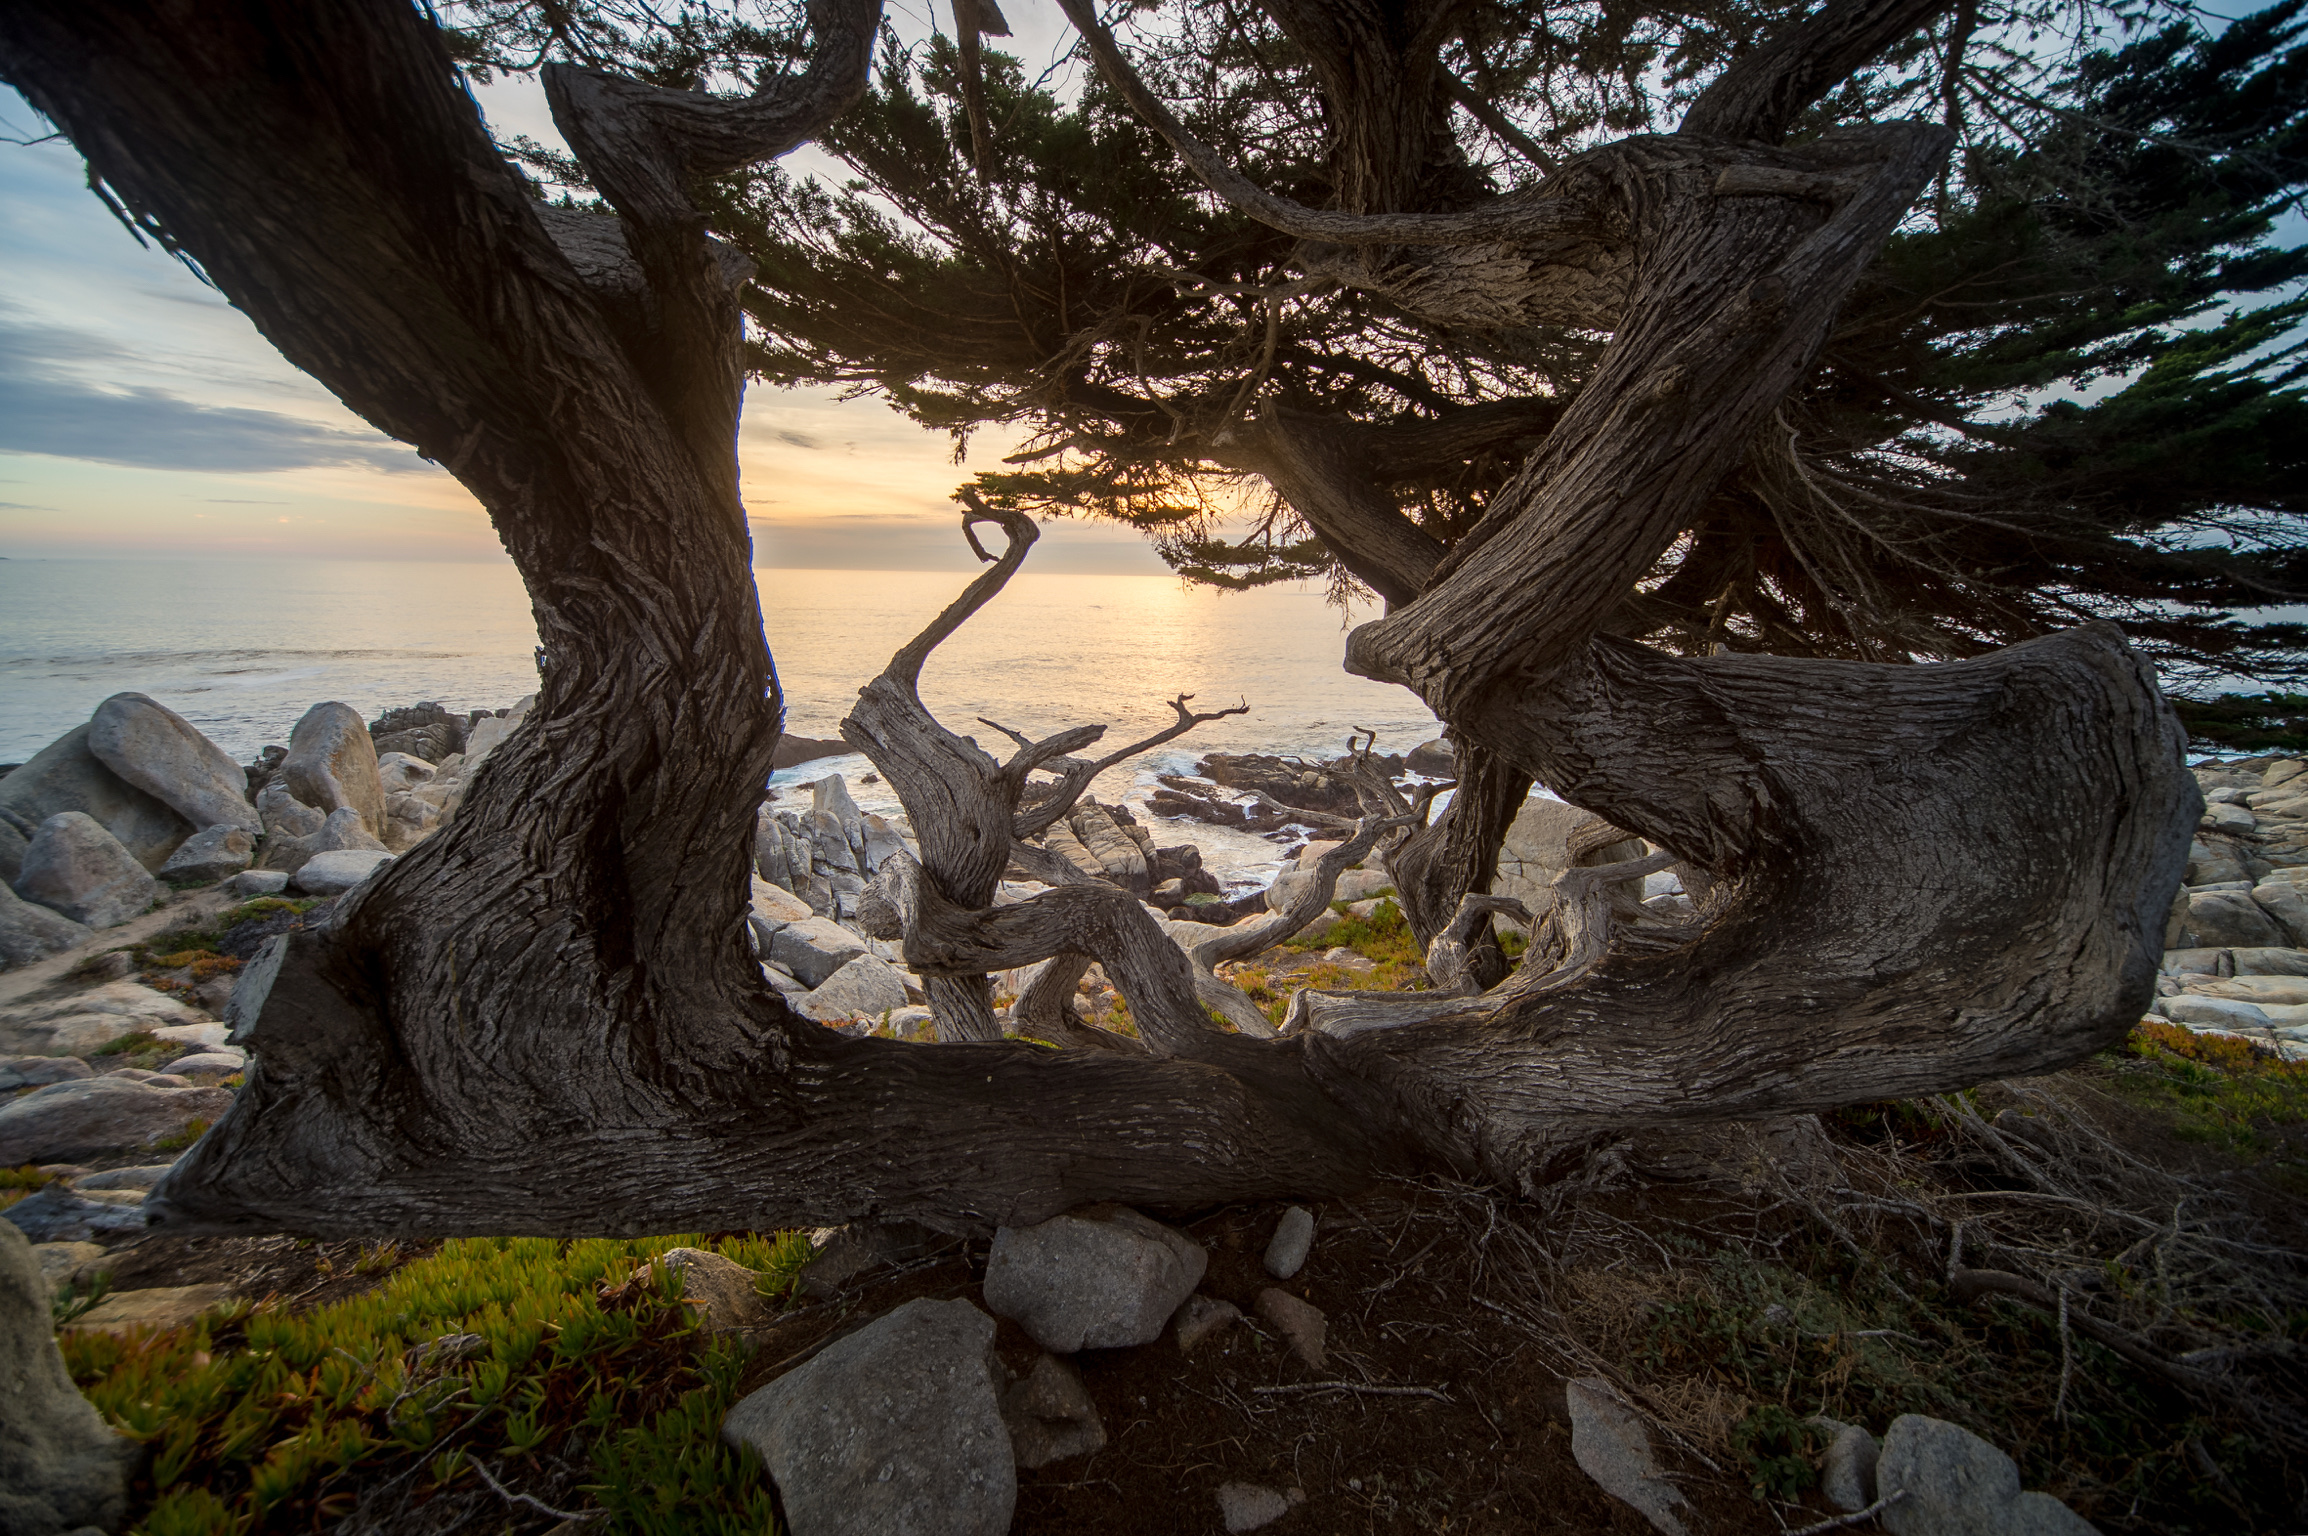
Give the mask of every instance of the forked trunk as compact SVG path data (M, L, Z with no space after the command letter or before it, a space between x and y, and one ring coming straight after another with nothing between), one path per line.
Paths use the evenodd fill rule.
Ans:
M1675 947L1516 977L1487 993L1316 1007L1288 1039L1223 1031L1200 1005L1192 964L1127 895L1063 888L1021 906L986 906L1026 822L1003 778L1089 743L1077 732L998 762L919 715L903 652L854 715L924 836L926 873L895 895L957 1035L991 1035L985 970L1092 953L1146 997L1146 1053L845 1039L793 1014L763 982L743 939L747 849L780 718L737 491L738 278L689 198L695 181L792 148L861 90L878 12L873 0L817 0L809 68L735 101L550 67L556 120L617 215L547 210L496 154L429 21L398 0L162 6L30 0L0 9L0 71L67 132L136 224L192 257L281 350L371 421L447 466L487 507L530 592L547 658L539 706L479 773L454 823L345 902L333 923L269 951L236 1001L253 1064L237 1103L148 1203L175 1222L343 1235L667 1232L905 1216L952 1228L1031 1220L1098 1199L1165 1208L1350 1189L1380 1171L1437 1159L1508 1181L1534 1177L1555 1138L1655 1120L1813 1110L2062 1065L2116 1038L2143 1006L2196 810L2178 728L2114 630L2095 627L1940 668L1663 657L1598 633L1807 364L1839 301L1945 149L1939 129L1901 124L1775 150L1791 115L1926 14L1913 1L1845 0L1735 67L1700 103L1707 134L1627 141L1568 165L1539 198L1422 220L1295 209L1215 162L1116 68L1113 45L1073 0L1103 65L1218 190L1291 231L1360 248L1528 242L1538 284L1575 254L1587 275L1544 301L1617 333L1601 369L1479 528L1349 645L1356 669L1415 687L1449 724L1473 768L1464 833L1442 833L1444 865L1487 840L1528 775L1715 875L1703 917Z

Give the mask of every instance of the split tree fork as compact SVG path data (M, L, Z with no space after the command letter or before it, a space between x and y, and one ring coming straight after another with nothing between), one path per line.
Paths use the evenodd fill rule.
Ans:
M1944 666L1878 666L1747 656L1677 661L1601 633L1601 624L1804 366L1844 291L1939 162L1943 131L1902 122L1779 148L1793 114L1930 14L1935 0L1838 0L1725 73L1677 135L1631 139L1566 162L1537 194L1432 220L1298 209L1205 157L1193 163L1214 188L1294 233L1372 257L1487 239L1609 276L1562 299L1613 335L1607 361L1478 531L1348 644L1353 668L1415 688L1469 747L1656 842L1714 879L1699 921L1667 942L1610 951L1475 997L1378 1000L1272 1041L1218 1030L1145 934L1142 909L1063 888L997 911L940 864L993 866L1014 837L1004 766L872 686L849 723L905 795L929 864L913 887L909 956L965 990L984 968L1089 952L1122 977L1149 1053L847 1040L786 1010L749 957L742 921L752 820L781 721L737 490L738 279L690 199L695 179L793 148L859 95L878 18L874 0L818 0L809 66L740 100L665 90L562 64L545 70L556 120L615 214L545 209L497 154L430 21L399 2L27 0L0 9L0 72L71 138L134 227L194 261L284 353L373 423L448 467L486 506L525 580L550 664L528 726L489 758L453 824L387 868L321 931L290 936L252 980L251 1071L236 1105L154 1193L166 1221L320 1234L641 1233L908 1216L951 1227L1026 1221L1106 1198L1160 1208L1350 1189L1382 1171L1438 1161L1511 1183L1533 1177L1551 1148L1610 1126L1818 1109L2057 1067L2117 1038L2144 1005L2198 802L2155 680L2112 628L2090 627ZM1192 159L1197 148L1143 92L1133 100Z

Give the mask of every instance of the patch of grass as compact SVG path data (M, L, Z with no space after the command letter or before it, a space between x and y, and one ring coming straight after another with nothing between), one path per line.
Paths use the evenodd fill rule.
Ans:
M196 1143L210 1126L211 1122L205 1119L193 1119L181 1131L157 1139L151 1143L152 1150L162 1152L180 1152Z
M2135 1100L2164 1109L2182 1137L2211 1143L2234 1156L2257 1160L2279 1150L2283 1141L2272 1133L2275 1127L2308 1123L2308 1063L2288 1061L2269 1048L2235 1037L2199 1035L2181 1027L2156 1021L2141 1022L2112 1061L2120 1088Z
M276 897L260 897L226 910L206 922L170 929L130 948L141 967L171 969L196 964L203 955L211 959L229 959L216 954L215 945L236 926L286 912L302 914L318 904L318 898L292 899Z
M163 1041L148 1032L140 1030L123 1035L105 1043L89 1053L90 1059L119 1055L134 1055L168 1049L171 1043Z
M4 1210L54 1181L49 1176L41 1172L36 1165L28 1164L14 1168L0 1167L0 1210Z
M1790 1499L1810 1485L1824 1439L1805 1422L1817 1414L1882 1432L1899 1414L1918 1413L1956 1423L2003 1449L2020 1464L2024 1485L2098 1510L2155 1507L2165 1519L2146 1528L2202 1533L2238 1529L2236 1510L2190 1460L2189 1442L2202 1440L2236 1485L2273 1494L2285 1485L2284 1456L2275 1443L2220 1432L2197 1405L2085 1338L2071 1338L2065 1389L2057 1320L2013 1304L1961 1306L1939 1284L1899 1287L1878 1263L1827 1243L1789 1242L1783 1262L1765 1262L1737 1249L1709 1251L1691 1238L1663 1237L1676 1259L1672 1269L1619 1266L1576 1271L1568 1314L1584 1336L1634 1375L1674 1427L1713 1454L1735 1460L1757 1499Z
M110 1271L100 1271L84 1287L77 1282L70 1282L51 1298L53 1325L60 1327L77 1319L95 1307L110 1292Z
M706 1247L759 1271L764 1292L782 1293L810 1251L799 1234L612 1240L462 1239L399 1269L370 1292L302 1314L245 1303L178 1329L123 1337L83 1333L60 1341L74 1379L114 1426L150 1451L135 1486L138 1536L235 1536L254 1530L319 1529L343 1519L367 1492L385 1498L384 1521L436 1497L482 1491L476 1460L505 1486L609 1511L589 1532L754 1536L774 1528L767 1481L717 1438L745 1360L739 1345L700 1333L673 1271L637 1281L638 1268L673 1246Z

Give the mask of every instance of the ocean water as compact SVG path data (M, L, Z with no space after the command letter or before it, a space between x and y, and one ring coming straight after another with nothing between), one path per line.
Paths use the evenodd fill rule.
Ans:
M282 742L312 703L340 699L370 718L390 706L434 699L456 710L504 707L535 688L533 625L524 589L510 564L349 561L145 561L139 560L0 560L0 761L20 761L78 724L113 692L142 691L177 711L244 762L268 743ZM1181 770L1209 750L1335 756L1356 728L1376 730L1380 750L1401 751L1439 732L1431 713L1410 692L1344 673L1342 616L1315 589L1212 593L1160 576L1023 575L934 654L923 675L923 699L947 726L1006 756L1006 744L980 716L1035 736L1087 722L1109 725L1104 751L1155 732L1174 718L1164 701L1186 691L1197 709L1250 706L1108 775L1093 789L1109 799L1140 800L1156 772ZM795 733L831 738L858 687L962 589L968 577L949 573L758 570L767 633ZM815 762L774 776L778 789L842 771L865 809L897 808L861 756ZM1198 828L1207 855L1234 869L1270 861L1273 845Z

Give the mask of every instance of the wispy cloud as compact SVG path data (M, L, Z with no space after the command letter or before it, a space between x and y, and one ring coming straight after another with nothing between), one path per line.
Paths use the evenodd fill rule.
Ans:
M79 369L98 371L127 361L127 350L103 338L73 329L31 322L0 309L0 450L146 468L244 473L329 466L353 466L400 472L427 468L414 452L379 435L362 435L277 412L238 407L205 405L156 387L103 388L77 377Z

